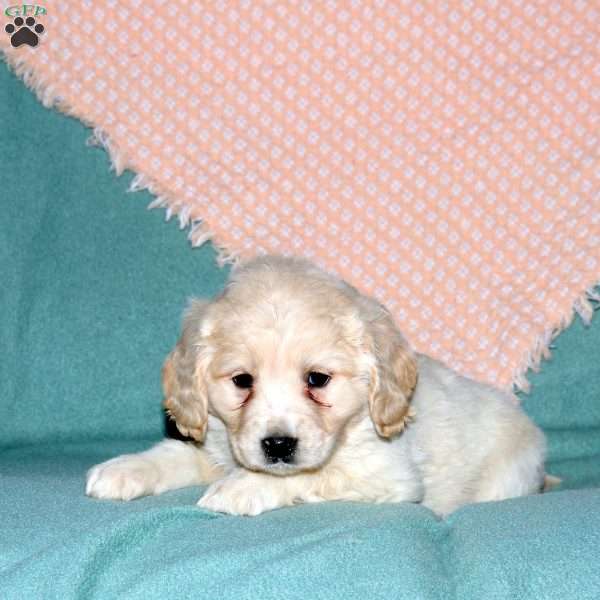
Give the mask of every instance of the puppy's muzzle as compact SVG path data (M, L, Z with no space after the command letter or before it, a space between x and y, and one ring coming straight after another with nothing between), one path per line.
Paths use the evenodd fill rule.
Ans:
M291 463L293 460L297 445L299 439L292 437L283 436L277 437L268 437L261 440L261 446L264 454L268 462L273 464L278 462Z

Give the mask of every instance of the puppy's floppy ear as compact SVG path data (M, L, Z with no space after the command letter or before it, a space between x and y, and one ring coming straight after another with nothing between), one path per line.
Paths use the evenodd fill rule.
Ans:
M202 359L201 327L208 303L203 301L193 300L185 314L182 333L180 338L175 347L167 357L162 370L162 384L165 398L163 404L167 413L174 421L179 431L185 436L191 437L198 441L203 441L206 432L208 417L208 403Z
M417 365L415 357L397 328L390 314L381 306L379 316L369 323L371 351L375 358L375 364L372 369L370 385L369 404L371 417L377 432L383 437L390 437L402 431L406 423L411 417L410 399L417 382Z

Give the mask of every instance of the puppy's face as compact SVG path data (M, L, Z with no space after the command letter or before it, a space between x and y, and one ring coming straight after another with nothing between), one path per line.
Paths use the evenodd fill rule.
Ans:
M181 339L166 361L163 373L166 407L183 433L202 441L205 433L208 412L226 424L232 451L237 461L246 468L281 475L318 469L328 461L352 424L370 416L379 435L388 437L401 431L409 411L409 399L416 382L416 362L386 310L374 301L361 295L352 288L303 261L267 257L253 262L235 273L222 296L212 303L193 303L187 313Z
M319 314L317 307L293 300L279 304L266 302L262 305L228 310L229 318L217 324L208 342L214 349L207 372L208 410L226 424L233 452L237 460L246 468L284 475L299 471L317 469L328 460L349 422L368 414L369 360L345 329L348 324L332 315Z

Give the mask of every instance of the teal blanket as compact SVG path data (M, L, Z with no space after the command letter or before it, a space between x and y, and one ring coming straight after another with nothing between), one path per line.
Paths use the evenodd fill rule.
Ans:
M89 465L116 452L141 448L143 444L107 444L102 443L16 449L6 452L0 462L4 493L0 497L2 553L0 572L1 598L101 598L215 598L224 599L447 598L556 598L597 599L600 588L599 550L600 546L600 489L568 491L499 503L471 505L441 522L431 512L417 505L316 504L278 510L249 519L211 514L194 507L201 489L189 489L127 503L92 501L83 496L83 473Z
M0 254L0 554L0 598L261 598L369 598L599 598L600 594L600 404L599 319L587 330L578 321L557 339L553 358L533 380L533 393L523 398L525 408L549 435L550 471L564 479L560 490L546 495L466 507L442 521L419 505L372 505L329 503L277 510L251 519L212 514L194 507L202 489L193 488L128 503L97 501L83 496L85 470L95 463L123 452L142 449L163 436L160 383L160 364L176 340L182 307L189 295L210 296L219 290L228 273L215 267L215 253L209 246L192 250L176 223L164 224L161 211L145 211L150 195L126 192L131 175L115 178L104 151L84 145L89 133L80 123L43 109L31 93L0 64L0 157L4 175L1 189Z

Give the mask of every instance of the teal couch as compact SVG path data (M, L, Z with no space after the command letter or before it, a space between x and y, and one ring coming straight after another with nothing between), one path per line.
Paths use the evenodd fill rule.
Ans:
M23 85L0 64L0 163L2 167L0 250L0 599L177 598L251 599L502 598L600 599L600 318L587 330L578 321L557 339L553 357L532 380L532 393L522 399L528 412L547 431L550 448L550 472L564 479L559 491L533 497L465 507L443 521L419 505L375 505L328 503L277 510L251 519L212 514L194 506L202 490L193 488L126 503L93 500L83 495L85 471L92 465L122 452L141 450L164 435L160 385L160 365L177 337L181 311L188 295L212 296L223 284L227 271L216 268L214 251L209 246L192 250L175 222L164 224L162 211L145 211L149 195L126 192L131 176L114 177L105 152L85 145L89 132L80 123L43 108Z

